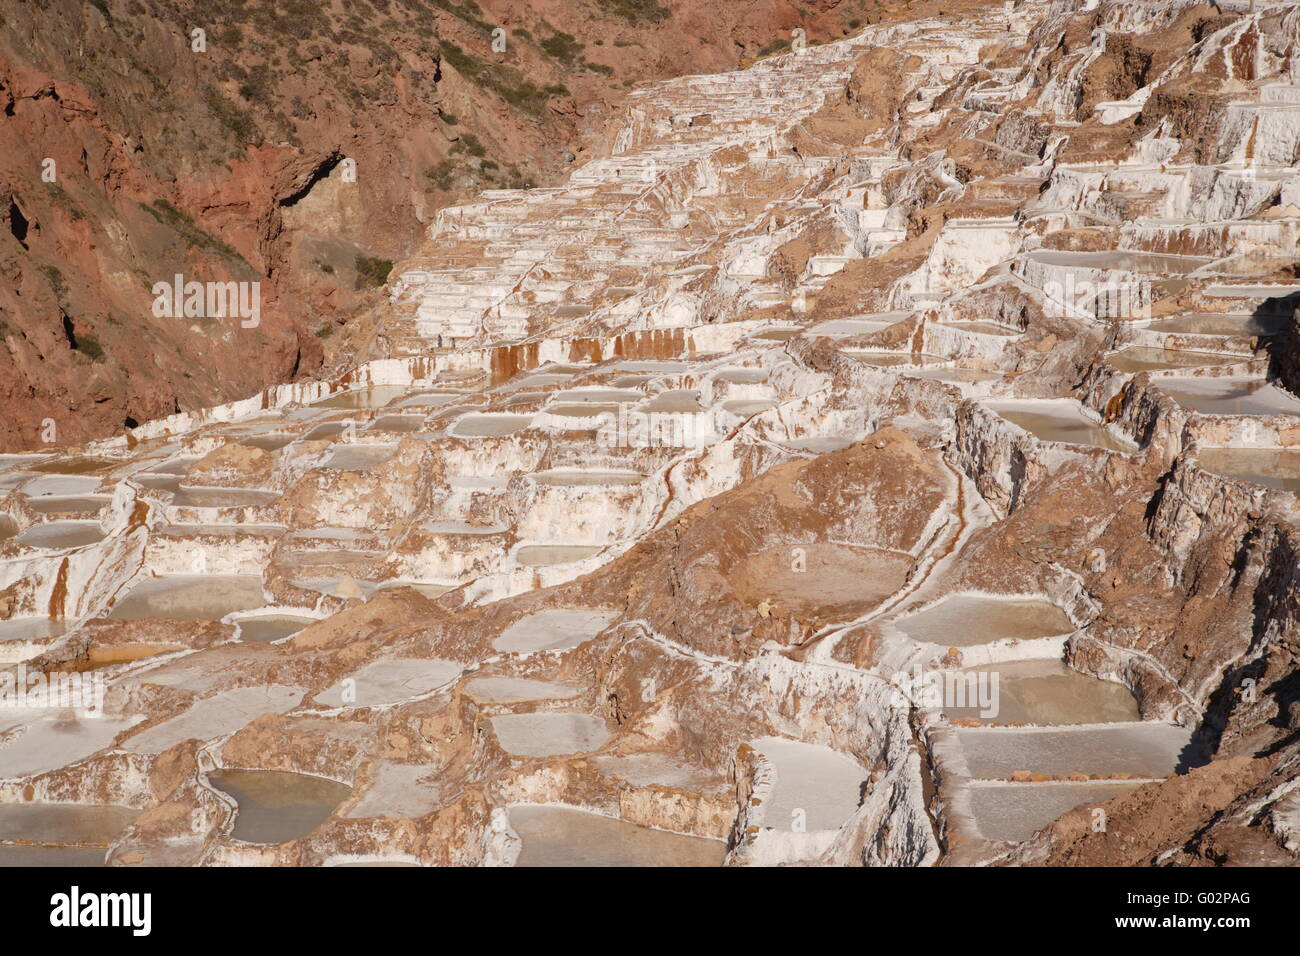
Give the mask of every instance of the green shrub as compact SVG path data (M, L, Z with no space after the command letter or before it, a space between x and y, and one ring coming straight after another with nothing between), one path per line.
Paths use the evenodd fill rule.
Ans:
M355 289L360 290L366 288L379 288L385 285L389 274L393 266L393 262L382 258L357 255L355 259L355 267L357 274Z
M93 361L100 361L104 356L104 352L102 347L98 340L92 334L86 333L81 335L77 336L76 345L76 349Z
M660 5L656 0L596 0L598 6L609 13L620 17L634 23L645 21L651 23L657 23L669 18L672 14L671 9Z

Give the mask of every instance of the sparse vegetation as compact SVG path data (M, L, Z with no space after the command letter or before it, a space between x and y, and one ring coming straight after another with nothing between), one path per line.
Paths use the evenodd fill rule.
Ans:
M393 266L394 262L382 258L357 255L355 259L355 267L357 275L355 286L357 290L368 288L380 288L384 286Z
M608 13L621 17L633 23L645 22L652 23L658 23L672 16L672 10L661 5L655 0L596 0L598 6Z
M99 361L103 359L104 353L102 346L95 336L88 333L83 333L77 337L75 349L94 361Z

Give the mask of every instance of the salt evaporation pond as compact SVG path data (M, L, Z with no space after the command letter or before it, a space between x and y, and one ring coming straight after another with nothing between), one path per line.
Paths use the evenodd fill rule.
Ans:
M1300 399L1279 387L1262 379L1217 377L1212 378L1170 377L1158 380L1155 384L1166 394L1184 407L1201 413L1215 415L1251 415L1262 416L1277 415L1300 416Z
M1060 607L1043 599L993 596L973 594L948 595L935 604L896 620L894 625L915 641L955 647L977 646L1009 638L1024 640L1067 634L1075 631L1075 626Z
M210 784L236 799L238 810L231 835L234 839L256 844L278 844L305 836L317 829L352 792L350 786L318 776L283 771L226 769L209 775Z
M493 644L495 650L510 653L525 653L546 650L562 650L577 646L593 638L617 618L617 612L604 610L580 609L546 609L523 617L504 629Z
M409 392L409 386L395 385L383 385L343 392L313 403L311 407L359 410L369 410L383 407L393 400Z
M0 804L0 842L23 841L44 844L89 844L105 847L133 822L142 811L123 806L86 804L33 802L29 803Z
M283 614L266 614L239 619L239 640L257 643L271 643L291 636L318 620L318 618Z
M1268 487L1292 492L1300 491L1300 449L1286 448L1244 448L1215 447L1200 449L1195 458L1196 466L1210 473L1226 477L1238 478Z
M15 543L25 547L47 549L77 548L94 544L104 539L105 533L99 521L65 520L33 524L15 538Z
M776 772L776 782L766 801L763 826L781 830L797 830L796 822L807 831L838 829L859 807L867 777L865 769L849 756L827 747L774 737L765 737L751 741L751 746L772 762Z
M543 567L567 564L583 560L596 554L603 549L599 546L573 545L534 545L520 547L515 554L516 561L523 567Z
M1004 419L1024 429L1040 440L1098 447L1114 451L1128 453L1134 451L1134 446L1114 436L1076 401L1069 399L1044 399L990 402L985 406Z
M103 495L46 495L28 499L28 504L32 511L39 514L95 514L102 510L111 500L109 496Z
M1237 363L1246 360L1244 356L1229 355L1192 351L1136 346L1132 346L1115 352L1107 353L1105 360L1110 366L1118 371L1131 373L1183 368L1205 367Z
M527 415L516 415L501 413L471 413L463 416L449 429L449 434L454 437L501 437L511 435L531 425L533 416Z
M980 680L978 686L991 691L992 683L985 675L998 674L998 696L993 702L997 712L985 717L980 706L953 707L948 699L940 709L950 719L976 719L990 723L1048 725L1064 725L1136 721L1141 719L1136 700L1126 686L1080 673L1059 660L1027 660L955 671L954 676L963 680L966 690L971 688L970 677ZM968 695L966 700L974 703L974 699Z
M1285 318L1269 316L1256 316L1249 314L1211 313L1184 313L1152 321L1145 329L1156 332L1166 333L1248 337L1272 335L1282 331L1286 325Z
M1081 805L1100 803L1131 791L1142 784L1122 781L1018 783L995 783L977 781L968 786L969 806L976 827L987 840L1021 842L1065 813Z
M585 713L547 712L502 715L491 718L493 730L503 750L512 755L539 757L584 753L599 749L610 736L603 720Z
M520 837L522 847L515 866L524 867L678 867L721 867L727 847L722 841L655 830L585 811L561 807L517 805L508 810L510 825Z
M166 575L142 580L122 599L115 604L108 617L119 620L154 618L189 620L217 620L232 612L260 607L265 603L260 575L210 575Z

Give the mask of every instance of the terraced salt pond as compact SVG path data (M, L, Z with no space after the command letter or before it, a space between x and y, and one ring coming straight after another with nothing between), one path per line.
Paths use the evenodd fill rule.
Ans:
M124 741L123 747L130 752L157 754L190 737L205 740L232 733L265 713L283 713L301 702L304 691L299 686L267 685L235 688L200 699L187 710L161 723L133 734Z
M566 469L552 469L547 471L535 473L531 479L539 485L557 487L602 486L635 485L644 480L644 476L638 473L629 471Z
M318 467L329 470L341 470L362 471L379 466L393 458L398 446L389 444L343 444L333 447Z
M1195 464L1200 468L1213 474L1246 480L1267 487L1293 492L1300 491L1300 449L1286 448L1226 448L1204 447L1197 452Z
M249 610L263 606L265 602L260 575L209 575L166 575L142 580L134 586L126 596L115 604L108 617L119 620L154 618L189 620L217 620L234 611Z
M1223 313L1184 313L1156 320L1145 326L1146 330L1163 333L1189 334L1248 337L1273 335L1286 328L1286 320L1281 317Z
M277 844L300 838L316 830L351 793L352 788L342 783L317 776L282 771L226 769L209 775L209 783L235 799L238 809L231 835L234 839L257 844Z
M704 408L700 403L698 392L691 390L670 390L660 393L640 407L640 411L650 413L667 413L690 414L702 412Z
M906 313L885 314L878 318L850 318L830 320L813 326L806 331L805 335L840 338L873 333L884 329L905 317Z
M357 410L369 410L383 407L393 400L409 392L409 387L401 385L383 385L343 392L314 403L312 407Z
M896 620L893 624L915 641L949 647L964 647L982 645L1009 638L1024 640L1068 634L1076 630L1075 626L1060 607L1043 599L993 596L976 594L958 594L946 596L934 604Z
M28 505L33 512L40 514L96 514L108 504L111 498L105 495L45 495L28 499Z
M1098 447L1125 453L1133 452L1135 446L1114 435L1076 401L1069 399L1034 399L1030 400L1010 400L986 402L985 406L1004 419L1024 429L1040 440Z
M270 643L287 638L318 620L317 618L284 614L266 614L239 619L239 640L256 643Z
M1006 337L1013 337L1022 334L1022 330L986 320L955 320L936 324L946 327L973 333Z
M707 867L722 866L727 847L722 841L667 832L639 826L586 811L550 806L515 805L508 810L509 823L521 840L520 852L515 865L521 867L639 867Z
M1078 773L1101 777L1125 774L1135 777L1164 778L1178 767L1191 738L1191 729L1152 721L1136 723L1120 723L1077 725L1066 727L1005 727L957 728L953 730L970 776L983 779L1010 779L1018 770L1063 777Z
M503 630L492 646L495 650L508 653L528 653L545 650L566 650L591 640L619 616L615 611L580 609L547 609L524 616Z
M455 679L463 671L463 665L448 660L416 658L383 658L370 663L316 696L316 703L325 707L380 707L423 695Z
M1154 383L1158 388L1185 408L1211 415L1275 415L1300 416L1300 399L1276 385L1260 379L1219 377L1213 378L1167 377Z
M909 377L926 379L957 384L972 384L993 381L1001 378L1003 373L969 368L950 367L946 368L923 368L906 372Z
M776 776L775 784L766 801L763 823L765 827L782 830L796 830L799 822L807 832L828 829L838 829L856 810L860 804L867 777L865 769L849 756L827 747L774 737L764 737L752 741L751 746L765 756L775 768Z
M261 489L220 488L188 486L180 485L173 495L172 506L202 508L234 508L255 507L268 504L280 496L278 492Z
M533 700L556 700L571 699L582 694L582 687L576 684L511 677L482 677L467 682L464 689L468 696L481 703L514 703Z
M1141 782L1105 781L1083 782L998 783L987 781L973 781L968 787L969 809L976 827L987 840L1022 842L1067 812L1082 805L1099 803L1133 791Z
M546 567L567 564L581 561L598 553L603 549L599 546L577 545L533 545L519 548L515 554L516 561L523 567Z
M602 719L587 714L546 711L548 712L502 715L491 718L493 730L503 750L512 755L539 757L594 752L611 736Z
M979 667L956 672L953 676L969 690L974 676L986 690L993 688L990 679L981 675L997 675L997 696L992 702L995 712L987 715L970 694L964 698L971 706L952 706L953 696L946 699L942 711L951 720L966 718L991 723L1019 723L1045 726L1138 721L1140 717L1136 700L1126 686L1086 675L1074 670L1060 660L1029 660Z
M99 521L71 520L64 520L33 524L15 538L15 543L29 548L52 549L75 548L94 544L104 539L105 533Z
M105 866L106 847L50 846L15 845L0 843L0 868L45 868L54 867L65 868L98 867Z
M528 415L515 415L499 413L473 413L462 416L451 428L448 433L454 437L502 437L511 435L531 425L534 416Z
M1106 355L1106 363L1118 371L1132 373L1183 368L1206 367L1236 363L1244 360L1244 356L1239 356L1171 349L1132 346Z
M0 867L103 867L108 846L142 811L122 806L61 803L0 804Z
M1071 266L1108 271L1112 270L1142 274L1169 275L1185 275L1212 262L1212 258L1125 250L1110 250L1094 252L1083 252L1059 250L1042 250L1031 253L1029 258L1038 262L1060 266Z
M294 433L277 432L251 436L240 440L237 444L269 452L276 451L292 442L296 437Z
M841 350L844 355L868 365L884 367L915 366L921 366L947 361L942 356L925 353L901 352L892 352L864 349L855 349L847 348Z
M0 712L0 777L11 778L46 772L80 760L111 744L116 737L142 718L76 717L60 711L40 711L8 709Z

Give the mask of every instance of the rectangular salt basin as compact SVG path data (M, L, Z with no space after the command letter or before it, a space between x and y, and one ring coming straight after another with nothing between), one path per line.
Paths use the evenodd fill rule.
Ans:
M851 757L828 747L775 737L766 737L750 741L753 748L763 754L776 768L776 783L768 797L763 822L764 827L790 831L800 823L809 831L839 828L858 808L867 778L867 771Z
M1159 389L1184 407L1208 415L1300 416L1300 399L1276 385L1260 379L1232 378L1207 378L1167 377L1155 382Z
M1115 436L1086 412L1081 404L1071 399L1054 399L1028 400L989 402L984 405L999 416L1029 432L1040 440L1098 447L1128 454L1136 449L1134 445Z
M952 683L945 682L943 706L939 708L950 721L965 718L1001 724L1063 725L1138 721L1140 717L1135 697L1124 685L1080 673L1059 660L1026 660L966 669L951 673ZM997 677L997 694L993 694L993 674Z
M448 434L454 437L501 437L511 435L531 425L533 416L529 415L516 415L500 413L473 413L462 416L449 430Z
M45 868L104 867L106 851L103 847L50 846L33 846L0 844L0 868Z
M1060 607L1042 599L971 594L948 595L936 603L895 620L895 626L916 641L936 644L943 647L959 647L981 645L1009 638L1024 640L1068 634L1075 630L1075 626Z
M325 469L338 470L363 471L383 464L396 455L397 446L392 444L342 444L333 447L318 467Z
M1211 262L1212 258L1153 253L1138 251L1115 250L1095 252L1081 252L1058 250L1045 250L1032 253L1029 257L1036 261L1055 265L1070 266L1101 270L1114 270L1146 274L1169 275L1185 275Z
M894 323L897 319L882 319L876 320L847 318L826 321L808 329L805 334L812 336L839 338L872 333L879 331Z
M66 520L33 524L15 538L15 543L25 547L47 549L58 549L82 547L94 544L104 539L105 533L98 521L72 520Z
M1283 330L1287 323L1282 317L1257 317L1247 314L1207 313L1185 313L1156 320L1144 327L1150 331L1169 333L1231 336L1249 337L1273 335Z
M1104 361L1119 372L1135 372L1182 368L1206 367L1239 363L1247 360L1246 356L1220 354L1181 350L1134 346L1106 354Z
M0 804L0 842L20 840L36 843L53 844L87 844L106 846L139 815L141 811L123 806L68 803L24 803L20 804Z
M639 826L593 813L564 807L517 805L508 810L510 824L521 839L521 850L516 862L518 867L669 867L682 866L705 867L722 866L727 847L722 841L667 832Z
M845 348L841 350L844 355L869 365L888 367L915 365L920 366L945 361L941 356L925 353L890 352L874 350Z
M574 563L595 555L602 550L602 546L566 545L535 545L520 547L514 555L518 564L524 567L544 567Z
M126 596L115 604L107 617L119 620L154 618L189 620L217 620L232 612L262 607L265 603L260 575L165 575L142 580L134 586Z
M1194 460L1196 466L1213 474L1241 479L1268 487L1292 492L1300 491L1300 449L1287 448L1201 448Z
M409 392L410 386L384 385L343 392L313 403L311 407L322 408L335 408L359 410L375 409L385 406L392 400Z
M970 809L977 829L987 840L1021 842L1065 813L1081 805L1099 803L1133 791L1140 783L1107 781L1082 783L1067 782L990 784L975 782L968 789Z
M212 785L235 799L238 809L231 835L234 839L257 844L277 844L300 838L316 830L351 793L351 787L323 777L283 771L229 769L210 774L208 779Z
M28 499L29 506L33 512L41 514L94 514L103 509L112 498L104 495L64 496L47 495Z
M1191 729L1157 722L1085 725L1063 728L956 728L954 732L963 752L970 775L975 778L1008 779L1018 770L1064 777L1074 773L1102 776L1124 773L1137 777L1162 778L1175 771L1191 738Z
M986 320L973 320L963 321L955 320L948 322L936 323L941 326L974 333L1007 337L1017 336L1022 334L1021 330L1013 328L994 322Z

